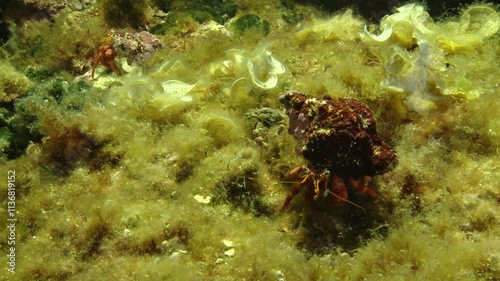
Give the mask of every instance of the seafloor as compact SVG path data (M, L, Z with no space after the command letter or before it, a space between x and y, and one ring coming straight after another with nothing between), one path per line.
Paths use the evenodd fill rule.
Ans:
M0 214L1 280L500 280L500 59L498 6L486 3L463 5L437 16L419 4L397 5L365 20L357 8L326 11L305 1L254 1L80 0L62 1L13 0L0 3L0 145L1 153ZM307 162L297 151L295 138L287 133L288 119L277 97L291 89L317 96L358 98L375 112L379 136L397 151L397 164L389 171L375 176L367 185L377 193L376 200L349 188L348 201L338 206L307 200L301 192L282 213L278 211L293 184L286 173Z

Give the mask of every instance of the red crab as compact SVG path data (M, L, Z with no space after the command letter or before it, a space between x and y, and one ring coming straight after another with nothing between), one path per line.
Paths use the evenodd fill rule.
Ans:
M307 160L307 164L293 169L288 175L289 179L297 183L287 196L279 211L284 211L294 197L302 188L306 186L306 198L314 209L320 195L333 205L338 205L344 202L348 202L357 205L347 200L348 194L346 184L361 193L365 193L372 198L376 198L376 193L365 185L357 181L356 178L369 179L376 174L381 174L392 168L397 155L395 150L391 149L378 135L376 129L376 122L370 109L359 101L355 99L339 99L335 101L330 97L316 98L291 90L280 96L280 102L284 104L290 121L288 133L294 136L297 141L296 152L300 154Z
M113 47L114 46L110 43L100 45L98 54L94 61L92 68L92 72L91 76L93 80L94 76L94 75L96 67L102 62L103 65L112 69L114 73L121 77L121 73L114 61L115 55L116 57L116 52ZM105 41L107 40L102 40Z

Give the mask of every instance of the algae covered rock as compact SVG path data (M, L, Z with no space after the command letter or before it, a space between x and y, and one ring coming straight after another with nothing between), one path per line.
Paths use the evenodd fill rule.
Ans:
M180 15L188 15L200 22L204 22L209 20L213 20L219 24L223 24L235 16L238 7L233 0L224 1L218 0L201 0L179 1L156 0L154 1L164 12L168 12Z
M238 18L234 23L237 31L241 33L242 33L249 29L253 29L257 31L261 32L264 34L268 34L270 31L270 25L268 21L264 20L263 20L258 16L254 14L247 14Z
M147 19L147 10L149 6L149 0L105 0L101 2L103 14L107 23L114 27L128 27L126 26L138 27L146 23Z
M2 70L0 74L0 102L10 102L17 98L25 95L28 89L33 83L23 74L18 71L11 65L5 62L0 62L0 67Z
M260 108L252 109L245 113L245 118L254 124L261 123L266 127L270 128L277 125L283 124L285 115L283 114L281 110L266 107Z
M111 38L114 46L118 46L118 47L130 61L137 63L141 65L146 65L146 64L153 54L164 47L164 43L154 35L146 31L142 31L133 33L129 32L121 31L117 31L112 34Z
M242 135L241 128L242 126L236 122L231 117L213 113L206 116L202 123L202 127L206 130L207 134L214 140L216 147L221 147L230 143L234 141Z

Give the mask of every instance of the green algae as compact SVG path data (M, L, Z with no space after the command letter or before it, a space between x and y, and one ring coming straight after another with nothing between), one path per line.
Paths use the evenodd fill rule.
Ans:
M158 23L150 29L151 33L156 34L166 34L170 30L175 29L179 26L182 26L182 22L187 18L190 18L199 23L203 23L213 21L219 24L224 24L233 18L237 12L237 5L231 0L227 1L213 0L178 1L172 1L156 0L155 3L162 11L167 12L160 23Z
M233 0L202 0L180 1L175 1L155 0L155 2L162 11L167 12L179 12L184 13L184 16L190 16L200 22L203 22L209 20L213 20L219 24L223 24L235 16L238 6Z
M424 115L406 104L410 91L395 91L382 83L387 75L380 46L362 37L365 21L348 10L325 18L306 17L298 27L271 24L268 36L261 33L226 34L227 29L205 30L202 23L188 23L195 30L164 35L170 45L185 44L184 49L159 51L144 68L131 64L122 78L106 72L93 81L83 74L90 69L88 61L78 72L74 60L83 58L80 51L49 55L49 38L48 23L27 22L41 35L17 33L5 47L9 53L13 44L29 55L24 61L14 54L1 62L7 71L0 80L17 87L6 87L12 100L1 103L0 138L3 149L21 134L14 129L28 133L14 154L2 153L2 170L16 170L17 264L12 280L108 280L112 279L197 280L413 280L494 280L498 274L499 210L500 121L497 80L500 70L494 60L499 51L498 34L485 39L480 45L444 55L451 69L430 67L428 75L448 81L437 89L428 84L426 88L440 101ZM292 184L284 181L288 172L305 161L295 153L295 141L286 131L286 121L277 97L287 89L297 89L316 96L357 97L374 109L382 138L398 151L399 163L393 171L376 177L369 184L379 195L374 201L349 189L349 200L363 208L347 203L339 207L321 206L321 211L313 214L300 193L284 214L277 212ZM239 88L234 83L248 76L246 66L228 59L227 51L237 49L244 59L264 42L286 69L274 87L265 90L249 83ZM257 7L248 1L233 2L244 9L239 18L251 13L271 22L282 17L281 12L292 7L273 2L267 7ZM97 26L83 46L97 48L103 29ZM173 79L194 86L185 92L162 86ZM85 32L75 32L68 42L71 46L84 42ZM53 27L61 32L68 29L61 17ZM0 186L0 200L7 201L7 185ZM483 91L474 98L463 98L479 89ZM211 199L207 203L195 200L196 195ZM1 251L8 248L6 240L1 240ZM0 213L0 219L6 222L6 212ZM0 231L7 238L7 228Z
M234 23L237 30L241 33L245 32L248 29L253 29L262 33L267 34L270 32L270 26L269 22L265 20L261 20L260 17L254 14L247 14L238 18Z
M103 0L99 2L102 7L102 11L104 15L104 18L109 25L109 26L117 28L118 27L125 27L130 26L136 28L146 24L147 16L146 16L149 5L149 0L140 0L136 1L128 0Z

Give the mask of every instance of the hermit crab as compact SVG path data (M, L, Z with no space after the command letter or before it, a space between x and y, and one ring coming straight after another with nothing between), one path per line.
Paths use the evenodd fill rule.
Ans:
M285 106L287 114L290 120L288 131L297 141L296 152L302 155L307 163L292 170L288 175L288 180L295 183L280 209L281 212L286 209L293 198L302 188L306 189L306 199L314 210L319 197L335 206L345 202L355 203L348 201L348 186L372 198L376 198L376 192L369 188L358 179L369 180L372 176L386 172L394 166L397 154L389 145L382 141L376 130L376 123L372 110L355 98L342 98L335 100L328 96L320 98L310 96L294 90L290 90L280 96L280 102Z

